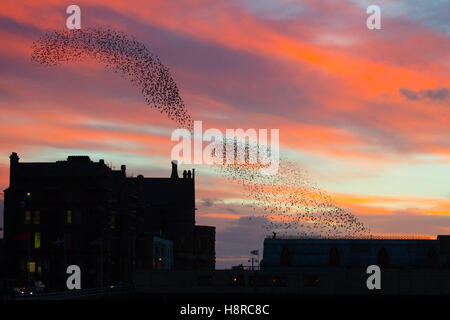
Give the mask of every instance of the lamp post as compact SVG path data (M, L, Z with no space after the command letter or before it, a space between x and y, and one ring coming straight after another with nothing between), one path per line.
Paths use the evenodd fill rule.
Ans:
M252 266L252 270L254 270L254 263L258 263L259 261L259 250L254 250L249 253L252 255L254 255L258 257L256 258L252 257L251 260ZM250 258L249 261L250 263Z
M250 262L251 262L251 269L253 272L254 268L254 264L257 263L258 263L258 259L253 257L250 257L252 258L247 261Z

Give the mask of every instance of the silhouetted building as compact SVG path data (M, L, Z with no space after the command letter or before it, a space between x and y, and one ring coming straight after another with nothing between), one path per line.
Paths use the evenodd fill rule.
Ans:
M208 269L215 270L215 228L208 226L195 226L194 252L195 259L194 264L195 269Z
M169 240L156 236L144 237L144 238L137 242L137 263L138 261L137 268L139 269L164 270L173 270L173 241ZM149 247L152 250L148 250Z
M183 173L183 178L178 177L176 161L172 161L172 170L170 178L144 178L141 174L136 178L127 178L135 183L143 212L142 217L142 222L138 231L141 235L150 234L163 235L168 239L173 240L173 257L175 269L209 268L215 269L215 252L214 248L215 238L215 227L201 227L195 226L195 174L194 170ZM197 245L199 241L203 244L200 246ZM202 243L207 240L209 243Z
M5 242L1 240L0 241L0 279L2 279L6 277L6 264L5 247Z
M73 264L79 265L82 271L82 287L101 286L119 281L133 282L136 268L163 269L188 269L203 265L194 263L198 254L209 268L214 268L214 232L214 227L206 227L210 235L206 251L197 250L193 243L196 238L195 215L195 183L193 173L178 179L177 164L173 163L171 178L131 178L126 176L126 168L123 164L120 170L113 170L102 160L93 163L88 156L69 156L66 161L59 161L52 163L22 163L16 153L10 155L10 186L5 190L4 235L8 277L20 280L40 279L50 287L65 286L66 266Z
M261 267L266 270L274 269L308 268L313 267L317 268L340 267L366 267L370 265L377 265L381 267L401 268L434 267L450 267L450 236L438 236L437 239L391 239L387 238L347 239L296 238L266 238L264 242L264 252Z

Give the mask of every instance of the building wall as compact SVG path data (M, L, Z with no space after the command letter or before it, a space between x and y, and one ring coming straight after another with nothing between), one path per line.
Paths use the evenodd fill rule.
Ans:
M65 268L71 264L78 264L84 272L82 279L84 287L96 286L121 279L127 278L126 274L132 263L125 254L128 250L122 250L123 246L128 247L133 240L128 235L134 219L129 213L128 196L124 170L115 171L106 166L103 161L94 164L88 157L69 157L67 161L60 161L53 163L11 163L11 177L10 186L5 192L5 238L7 249L9 275L24 280L37 278L46 282L48 287L57 287L65 283ZM27 268L27 262L32 262L31 268Z
M195 268L198 269L215 270L215 227L205 226L196 226L195 229L194 250L195 258Z
M146 293L184 294L195 293L220 294L302 294L311 295L320 294L335 295L344 294L363 294L434 295L450 294L450 270L439 268L423 268L401 269L393 268L381 269L381 290L368 290L366 283L369 276L366 272L366 268L351 268L345 269L324 267L326 268L307 268L281 271L271 270L256 271L242 270L217 270L209 272L193 271L154 272L146 270L137 270L136 288L139 292Z
M443 262L440 256L440 242L437 240L409 240L369 239L266 239L264 242L264 252L262 264L262 268L287 268L291 267L336 266L361 267L376 264L388 265L392 267L407 267L430 266L442 265Z
M98 287L119 281L134 282L136 266L152 269L154 265L153 236L173 244L173 261L170 257L170 268L181 269L191 269L195 267L195 189L194 174L185 174L179 179L174 165L171 178L127 178L124 164L119 171L108 167L103 160L95 163L86 156L70 156L67 160L50 163L23 163L14 152L11 156L10 175L10 185L5 191L5 216L4 238L7 276L22 281L37 279L44 281L48 287L65 287L66 267L71 264L79 265L83 271L82 287ZM208 248L214 247L214 236L206 226L198 235L208 241ZM213 266L215 257L208 252L204 259Z
M173 241L165 239L155 236L153 236L152 242L153 262L153 266L152 266L154 270L173 270Z

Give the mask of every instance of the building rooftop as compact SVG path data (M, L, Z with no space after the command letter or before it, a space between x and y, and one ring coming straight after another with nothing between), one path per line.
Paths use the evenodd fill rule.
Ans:
M319 236L317 235L313 236L301 235L303 236L285 235L276 235L276 237L270 236L266 236L265 240L435 240L438 238L433 236L421 235L373 235L351 236Z

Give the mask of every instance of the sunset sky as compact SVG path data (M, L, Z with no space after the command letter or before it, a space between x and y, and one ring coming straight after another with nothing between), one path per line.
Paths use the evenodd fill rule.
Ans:
M376 234L416 234L433 236L450 233L450 5L449 0L277 0L233 0L70 1L52 0L26 1L7 0L0 3L0 190L7 188L9 181L9 156L14 150L24 162L65 160L68 155L88 155L95 161L103 159L117 168L126 163L129 175L170 176L171 133L177 124L147 106L139 90L128 81L93 61L48 68L31 62L31 44L47 31L64 29L66 24L66 7L72 3L81 6L81 28L107 26L125 32L144 44L168 67L193 118L208 128L276 128L280 130L281 154L304 168L313 182L331 195L336 203L354 213ZM242 188L206 166L196 166L197 224L216 225L217 268L246 262L251 249L262 249L265 219L246 206ZM381 6L381 30L368 30L366 9L371 3Z

